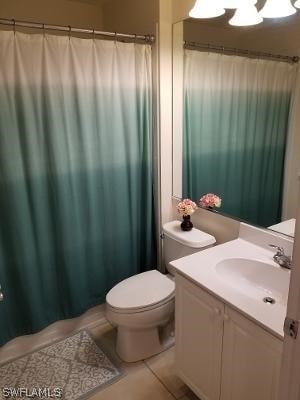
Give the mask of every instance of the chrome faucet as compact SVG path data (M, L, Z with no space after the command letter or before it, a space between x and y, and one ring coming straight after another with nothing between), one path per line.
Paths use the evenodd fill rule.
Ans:
M277 250L276 254L273 256L273 260L283 268L290 269L291 269L292 265L292 261L291 257L286 255L283 248L276 245L270 244L269 246Z

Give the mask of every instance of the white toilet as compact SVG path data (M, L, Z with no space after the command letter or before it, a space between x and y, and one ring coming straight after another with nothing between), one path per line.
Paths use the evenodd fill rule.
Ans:
M163 247L165 263L170 275L165 275L156 270L149 271L135 275L121 282L109 291L106 297L106 317L117 329L117 341L116 350L122 360L129 362L133 362L147 358L164 350L174 341L174 310L175 286L172 269L168 262L208 248L215 244L214 237L195 228L188 232L182 231L180 227L181 221L173 221L163 225L164 238Z

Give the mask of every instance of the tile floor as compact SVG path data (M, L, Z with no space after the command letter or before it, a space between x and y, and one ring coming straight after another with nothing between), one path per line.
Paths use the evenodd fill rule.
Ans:
M162 353L144 361L133 363L126 363L119 360L114 350L114 346L116 335L116 330L108 323L106 322L90 330L94 338L100 342L104 349L107 349L112 356L118 360L120 365L125 371L125 375L118 381L93 395L90 400L190 400L199 400L186 385L175 375L173 367L174 361L174 346Z

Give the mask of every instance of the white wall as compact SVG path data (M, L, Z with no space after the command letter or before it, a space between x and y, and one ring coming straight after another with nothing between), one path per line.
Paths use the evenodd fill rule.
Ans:
M188 18L188 15L189 11L193 6L195 4L195 0L172 0L173 2L172 19L174 24L175 23L181 21L184 19Z
M60 25L70 25L73 27L103 29L103 17L101 3L93 0L50 0L0 0L0 17L3 18L29 21Z
M299 372L300 368L300 337L299 332L296 340L288 335L285 335L284 340L283 355L282 360L279 392L278 399L299 400L300 392ZM291 277L287 310L287 316L292 319L298 321L300 320L300 202L298 206L296 227L295 230L295 238L292 261L293 259ZM300 195L300 179L299 183L295 185L299 195Z
M172 220L172 0L159 0L159 43L159 62L158 66L159 70L159 120L160 146L161 160L160 158L161 178L161 219L162 223Z

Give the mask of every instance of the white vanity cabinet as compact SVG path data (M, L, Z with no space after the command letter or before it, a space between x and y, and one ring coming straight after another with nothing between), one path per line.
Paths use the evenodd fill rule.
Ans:
M188 386L203 400L276 400L282 349L282 341L251 321L187 279L180 275L176 274L176 332L175 361L177 373Z
M175 356L177 373L188 386L203 400L218 400L220 395L221 363L222 348L223 326L224 304L183 277L176 275L176 289L175 302L176 306L175 323L176 344L175 345Z

